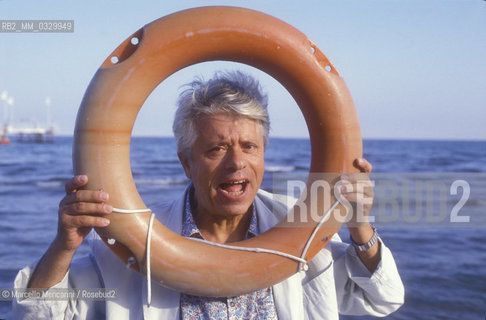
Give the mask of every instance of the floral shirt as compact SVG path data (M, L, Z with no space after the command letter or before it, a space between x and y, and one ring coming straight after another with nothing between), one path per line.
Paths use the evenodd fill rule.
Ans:
M209 319L214 320L225 319L237 320L244 319L263 319L267 320L277 319L276 311L271 287L235 297L227 297L219 298L194 296L182 293L180 298L181 316L181 320ZM191 237L203 238L193 218L191 207L191 199L194 189L191 187L186 197L182 229L182 236ZM254 211L252 217L246 238L250 238L258 235L257 218Z

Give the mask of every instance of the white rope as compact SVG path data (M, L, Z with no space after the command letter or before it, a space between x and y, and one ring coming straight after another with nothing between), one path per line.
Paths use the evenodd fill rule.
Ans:
M318 231L322 226L325 221L329 218L329 216L339 203L340 202L336 200L333 204L323 216L315 227L312 233L308 239L305 246L303 251L301 257L299 257L283 252L275 250L260 248L246 247L242 247L223 244L208 241L203 239L195 238L187 238L192 240L208 244L214 246L234 250L245 251L249 252L262 253L268 253L277 255L285 257L299 262L299 270L307 270L307 261L305 257L310 246Z
M151 236L153 224L155 216L154 212L153 214L152 212L149 222L148 230L147 235L146 254L147 274L147 307L150 308L151 300L151 264L150 260L151 250Z
M155 215L150 208L138 209L127 209L113 208L113 212L117 213L128 214L136 213L151 212L147 234L146 247L146 255L147 277L147 307L150 308L151 300L151 264L150 260L151 248L151 236ZM130 260L132 257L128 259L127 268L134 262Z
M223 244L208 241L203 239L195 238L191 238L189 237L188 239L208 244L213 246L234 250L245 251L249 252L262 253L268 253L282 256L291 259L295 260L301 263L306 263L306 260L303 259L296 256L279 251L268 249L260 248L246 247L242 247Z
M301 270L303 270L307 268L307 262L305 259L305 257L310 246L314 238L318 231L322 226L324 222L328 219L332 211L336 208L340 201L336 200L333 204L328 210L322 217L319 222L315 227L313 231L313 232L308 239L301 256L301 260L305 261L304 264L300 261L299 268Z
M299 270L307 270L307 262L305 257L310 246L315 236L329 216L339 203L337 199L323 216L315 227L307 241L301 256L299 257L280 251L262 248L245 247L241 247L211 242L203 239L193 238L188 238L188 239L208 244L214 246L227 249L251 252L260 253L266 253L273 254L288 258L299 262ZM113 208L113 212L130 214L131 213L151 212L147 234L146 253L147 277L147 307L150 308L151 300L151 264L150 260L151 248L151 236L155 215L149 208L141 209L130 209L132 210Z

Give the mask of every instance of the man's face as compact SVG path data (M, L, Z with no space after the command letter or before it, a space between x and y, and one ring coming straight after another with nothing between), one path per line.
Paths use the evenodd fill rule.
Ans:
M196 121L197 138L188 157L182 154L179 155L187 177L191 179L194 185L197 214L206 214L221 218L243 215L248 211L261 184L264 171L264 146L263 129L261 125L255 121L246 118L236 117L230 115L220 114L219 115L204 117Z

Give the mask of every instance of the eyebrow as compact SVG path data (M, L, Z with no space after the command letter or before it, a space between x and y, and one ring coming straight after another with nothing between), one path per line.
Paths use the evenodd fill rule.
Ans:
M230 139L226 136L219 136L213 140L208 141L205 145L207 147L215 146L215 145L219 146L224 145L232 145L231 139ZM238 140L239 145L244 144L251 143L257 145L258 145L258 143L257 139L243 138L242 138Z

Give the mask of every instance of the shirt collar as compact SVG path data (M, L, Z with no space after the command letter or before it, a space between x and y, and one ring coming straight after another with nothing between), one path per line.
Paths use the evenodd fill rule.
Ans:
M187 237L203 238L197 226L193 217L192 210L192 200L194 192L194 186L191 184L189 187L185 197L185 203L183 217L183 222L181 235ZM249 228L245 239L252 238L258 234L258 225L257 216L255 212L255 206L253 203L252 208L252 215Z

